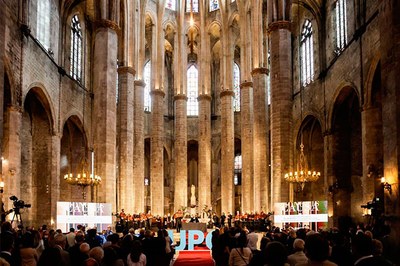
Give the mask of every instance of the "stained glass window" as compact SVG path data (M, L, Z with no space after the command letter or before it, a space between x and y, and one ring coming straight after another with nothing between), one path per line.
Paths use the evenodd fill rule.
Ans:
M146 85L145 84L144 93L144 111L151 112L151 94L150 96L151 88L151 61L149 61L145 64L144 71L144 81Z
M301 46L301 71L302 85L305 86L313 81L314 72L313 51L313 35L312 24L310 20L306 20L304 23L302 31L300 44Z
M194 13L198 13L199 5L198 0L186 0L186 12L190 12L193 11ZM193 10L191 10L191 5L193 2Z
M174 10L175 12L176 8L176 0L167 0L165 6L165 8L172 10Z
M43 46L47 49L49 49L50 43L50 4L49 0L39 0L41 1L37 1L37 38Z
M336 48L337 48L336 52L338 53L342 50L343 50L345 46L347 43L347 24L346 5L346 1L344 0L337 0L335 4L335 9L336 17L335 15L336 21Z
M197 68L193 65L191 66L190 66L187 72L187 98L188 96L187 105L187 115L192 116L197 116L198 114L198 99L197 101L198 93L198 72Z
M71 77L79 82L83 81L82 80L82 33L81 26L80 24L78 15L74 15L72 18L71 23L71 43L70 66L70 73Z
M219 4L218 0L210 0L210 12L214 11L218 9L219 9Z
M240 110L240 70L238 64L234 63L233 70L233 82L234 98L234 102L233 100L234 105L233 108L235 112L239 112Z

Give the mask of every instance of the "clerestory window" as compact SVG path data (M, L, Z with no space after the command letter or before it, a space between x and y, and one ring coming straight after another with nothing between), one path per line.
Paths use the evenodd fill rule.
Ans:
M151 61L149 60L145 65L144 69L143 78L146 85L145 84L144 93L144 111L151 112L151 94L150 96L151 88Z
M187 98L188 96L187 105L187 115L190 116L197 116L198 114L198 72L197 68L193 65L192 64L187 71Z
M48 50L50 46L50 4L49 0L41 0L37 2L37 36L36 36L38 41Z
M71 24L71 43L70 66L70 73L71 77L79 82L83 81L82 80L82 39L83 41L82 34L81 26L80 24L78 15L77 14L72 17Z
M233 108L235 112L240 112L240 71L239 67L237 63L234 63L233 70L233 87L234 93Z
M346 1L344 0L337 0L335 4L335 10L336 30L336 53L340 53L343 50L347 43L347 24L346 5Z
M314 72L313 41L313 33L312 24L310 20L306 20L304 23L301 35L301 39L300 43L301 49L300 48L301 54L301 75L302 85L305 86L309 84L313 81Z

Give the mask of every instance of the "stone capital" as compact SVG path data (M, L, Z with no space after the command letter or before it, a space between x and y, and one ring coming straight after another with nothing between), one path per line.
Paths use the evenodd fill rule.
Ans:
M277 21L270 23L268 26L268 32L269 34L274 31L281 30L279 29L284 29L290 31L291 31L291 22L289 21Z
M21 106L15 105L8 105L7 107L8 111L13 112L23 113L23 108Z
M243 89L247 87L253 87L253 82L251 81L245 81L240 84L240 89Z
M221 91L220 96L221 98L227 96L233 97L235 95L233 91L231 90L223 90L225 91Z
M129 74L135 75L136 73L136 72L133 67L126 66L122 66L118 68L118 74L124 74L131 73Z
M198 96L198 101L203 101L203 100L207 101L211 101L211 96L207 94L202 94Z
M142 80L135 80L134 83L135 86L145 87L146 85L146 83Z
M158 90L152 89L154 90L151 90L150 94L151 96L156 95L158 95L162 97L165 97L165 92L162 90Z
M105 19L101 19L96 21L95 20L94 25L96 30L103 28L106 28L114 30L117 34L119 34L121 30L117 23L114 21Z
M187 101L188 97L184 94L178 94L174 96L174 100L177 101L178 100L182 100Z
M253 76L257 75L262 74L268 75L269 71L268 69L263 67L258 67L260 68L256 68L251 71L251 75Z
M323 132L323 136L326 137L332 135L333 135L333 130L329 128L327 129Z

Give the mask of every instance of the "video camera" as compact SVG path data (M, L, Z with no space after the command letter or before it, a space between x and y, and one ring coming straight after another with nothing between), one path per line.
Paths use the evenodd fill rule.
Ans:
M371 214L374 216L379 216L383 211L383 202L378 198L379 197L375 198L371 201L367 202L365 205L361 205L361 208L367 209L371 210Z
M14 209L30 208L31 206L31 204L24 204L26 203L22 200L19 200L14 194L12 197L11 195L9 199L13 201Z

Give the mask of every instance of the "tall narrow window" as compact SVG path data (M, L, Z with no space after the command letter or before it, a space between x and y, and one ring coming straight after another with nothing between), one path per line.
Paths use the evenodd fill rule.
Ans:
M218 9L219 9L219 4L218 0L210 0L210 12L214 11Z
M144 81L146 85L145 84L144 93L144 111L151 112L151 94L150 96L151 88L151 61L149 61L145 64L144 71Z
M187 107L187 115L192 116L197 116L198 114L198 99L197 101L198 93L198 72L197 68L193 65L192 64L187 71L187 92L188 96Z
M176 0L167 0L165 4L165 8L175 11L176 9Z
M71 39L70 70L70 75L71 75L73 79L78 80L76 81L81 82L82 78L82 33L81 26L80 24L78 15L74 15L72 18L71 23Z
M199 5L198 0L186 0L186 12L190 12L193 11L194 13L198 13L198 11ZM191 5L193 2L193 10L190 8L192 8Z
M237 155L236 155L234 159L234 185L241 185L241 181L242 165L242 158L241 154Z
M301 44L301 69L302 85L305 86L313 81L314 70L313 59L313 37L312 24L310 20L306 20L303 26L301 37L300 46Z
M335 15L336 23L336 48L337 48L336 52L339 53L342 51L347 43L347 24L346 5L346 1L344 0L337 0L335 4L335 9L336 17Z
M233 83L234 95L234 99L233 104L234 104L233 108L235 112L239 112L240 110L240 71L239 67L237 63L234 63L233 70Z
M40 43L47 49L49 49L50 45L50 4L49 0L39 0L41 1L37 1L37 38Z

